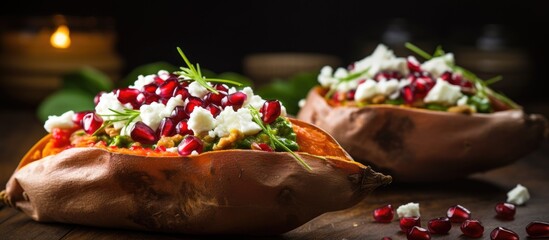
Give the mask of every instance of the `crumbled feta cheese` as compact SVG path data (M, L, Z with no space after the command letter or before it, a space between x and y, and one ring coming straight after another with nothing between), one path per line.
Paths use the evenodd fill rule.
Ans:
M71 128L76 126L72 120L72 119L74 115L74 111L68 111L59 116L49 116L44 125L44 129L45 128L47 132L51 133L54 127L55 128Z
M530 199L530 195L527 188L520 184L516 184L518 185L513 189L507 193L507 202L512 203L516 205L521 205L528 201Z
M213 131L214 134L219 137L224 137L229 136L231 129L235 129L241 132L245 135L252 135L257 133L261 131L261 127L252 120L252 116L249 109L245 108L240 108L235 112L232 107L227 107L216 117L216 125ZM190 119L189 121L189 127L190 125Z
M338 80L332 76L333 72L333 71L332 67L328 66L324 66L321 70L320 73L317 78L318 82L324 87L330 87L336 84L337 84Z
M170 73L168 71L164 70L159 70L157 74L159 78L163 80L167 80L170 76Z
M346 82L341 82L338 84L336 89L339 91L343 92L347 92L353 89L356 89L358 85L358 79L354 79L356 80L344 81Z
M128 87L130 88L137 89L141 91L144 89L144 86L149 84L153 82L156 75L152 74L151 75L143 76L144 75L139 75L137 80L133 83L135 84Z
M191 95L199 98L203 98L209 91L199 83L195 81L194 81L190 83L188 87L188 90ZM207 84L211 86L208 82Z
M468 97L469 96L464 95L464 96L460 98L457 102L458 107L459 106L462 106L467 105Z
M140 108L140 116L142 120L142 122L149 126L151 128L156 131L160 123L163 118L162 113L166 106L161 103L153 102L149 105L142 105Z
M182 100L182 96L181 95L177 95L177 96L170 98L166 104L166 106L163 110L162 113L162 117L170 117L173 110L178 106L184 106L185 104L186 103Z
M369 99L375 96L377 92L377 82L371 79L367 79L363 84L358 85L357 89L355 93L355 101L359 102L364 100Z
M199 153L195 150L193 150L190 155L191 156L199 155Z
M170 148L166 148L166 152L177 153L178 153L178 148L176 147L172 147Z
M441 79L437 79L437 80L434 86L428 93L424 99L424 103L438 103L450 105L454 105L463 95L459 86L453 85Z
M213 129L214 129L215 125L216 125L216 121L210 111L201 107L195 107L193 111L190 115L188 122L188 128L193 131L196 135L198 135L204 132L207 132Z
M121 103L118 99L115 93L105 93L101 95L98 103L95 108L95 112L102 117L105 121L109 120L113 120L117 117L113 116L105 116L108 115L113 115L114 113L110 109L117 111L123 112L128 107ZM118 121L113 123L113 127L116 129L120 129L127 123L124 121Z
M336 78L340 78L338 79L344 78L348 76L348 71L344 68L340 67L338 68L337 68L334 74L335 79Z
M452 71L452 68L450 66L454 64L454 57L452 53L448 53L444 55L439 57L433 58L425 62L421 65L421 69L424 71L430 72L434 78L438 78L443 73L446 71Z
M420 217L419 203L415 203L411 202L410 203L403 205L399 206L397 209L397 215L400 217L398 218L407 217Z
M301 99L300 101L299 99L298 105L301 109L302 108L304 107L306 103L306 99Z
M399 89L399 81L395 79L391 79L389 80L381 79L377 84L377 88L376 90L378 94L383 94L381 95L387 96L392 94Z
M407 66L407 62L405 58L398 58L394 55L393 51L389 49L384 44L379 44L371 55L361 60L355 62L353 72L359 72L368 69L367 77L373 77L373 75L380 71L397 71L405 75L407 75L409 71Z

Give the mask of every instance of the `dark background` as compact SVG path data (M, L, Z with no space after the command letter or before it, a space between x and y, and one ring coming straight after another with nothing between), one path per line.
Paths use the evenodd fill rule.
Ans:
M244 73L242 61L249 54L260 52L312 52L330 54L338 57L346 64L366 56L377 42L387 42L388 30L395 27L409 34L407 40L432 48L441 43L449 52L464 46L474 47L488 25L499 30L496 37L503 40L503 49L514 49L528 56L530 66L520 89L511 94L519 102L549 102L549 95L541 85L546 85L549 43L546 38L549 11L544 1L383 1L333 1L320 3L316 1L192 1L149 1L145 2L113 1L47 1L39 2L17 1L14 7L2 7L0 13L4 18L59 14L78 16L104 16L112 19L118 36L116 50L124 61L123 75L138 65L158 61L166 61L179 66L182 62L174 47L181 46L192 60L217 72L230 71Z

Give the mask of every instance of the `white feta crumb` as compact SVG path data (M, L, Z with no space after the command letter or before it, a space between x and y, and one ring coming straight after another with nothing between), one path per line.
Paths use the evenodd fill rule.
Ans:
M166 148L166 152L177 153L178 153L178 148L176 147L172 147L170 148Z
M160 124L163 118L162 115L163 110L165 109L165 105L161 103L153 102L149 105L142 105L140 108L140 116L142 120L142 122L149 126L151 128L156 131L156 130Z
M424 71L430 72L434 78L438 78L443 73L446 71L452 71L452 68L449 66L454 64L454 57L452 53L448 53L442 56L433 58L425 62L421 65L421 69Z
M188 128L193 131L196 135L198 135L204 132L207 132L213 129L214 129L215 125L216 125L216 121L210 111L201 107L195 107L193 111L190 115L188 122Z
M344 68L340 67L338 68L337 68L334 74L334 77L337 78L344 78L348 76L348 71Z
M424 103L438 103L450 105L454 105L463 95L459 86L453 85L441 79L438 79L433 87L428 93L424 99Z
M512 203L516 205L521 205L528 201L530 199L530 195L527 188L520 184L516 184L518 185L513 189L507 193L507 202Z
M190 155L191 156L199 155L199 153L195 150L193 150Z
M306 99L301 99L300 101L299 99L298 105L301 109L302 108L304 107L306 103Z
M105 93L101 95L98 103L95 108L95 112L103 118L103 120L114 120L117 116L105 116L108 115L113 115L114 113L110 109L117 111L123 112L127 107L119 101L115 93ZM113 127L118 130L122 128L127 123L124 121L117 121L113 123Z
M188 87L188 90L191 95L200 98L202 98L210 91L204 87L199 83L195 81L194 81L190 83ZM211 86L209 83L208 84Z
M162 112L162 117L170 117L173 110L178 106L183 106L185 105L185 101L182 100L182 95L177 95L177 96L170 98L166 104L166 106Z
M157 74L159 78L163 80L167 80L170 76L170 73L168 71L164 70L159 70Z
M137 89L141 91L143 91L145 85L147 85L153 82L156 75L152 74L151 75L143 76L144 75L139 75L137 80L135 81L133 85L129 86L129 88Z
M377 84L377 89L376 87L377 94L382 94L380 95L388 96L392 94L399 89L399 81L395 79L385 80L387 79L381 79Z
M367 79L365 82L358 85L357 89L355 93L355 101L359 102L364 100L369 99L375 96L377 92L377 82L371 79Z
M59 116L49 116L44 125L44 129L45 128L47 132L51 133L54 127L55 128L71 128L75 126L74 121L73 123L72 119L75 113L71 110L66 112Z
M460 98L457 102L458 107L459 106L463 106L467 105L468 98L465 94L464 96Z
M213 131L217 137L224 137L229 136L231 129L235 129L241 132L245 135L252 135L257 133L261 131L261 127L252 120L252 116L248 108L240 108L235 112L232 107L226 107L216 118L216 125ZM189 127L190 125L190 119L189 121Z
M415 203L411 202L410 203L403 205L399 206L396 211L399 218L406 217L420 217L420 214L419 203Z

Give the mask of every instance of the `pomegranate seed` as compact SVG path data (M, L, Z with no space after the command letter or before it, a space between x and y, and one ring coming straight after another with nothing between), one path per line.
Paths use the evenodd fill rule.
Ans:
M76 124L78 126L82 126L82 120L85 115L89 113L92 113L92 111L80 111L82 112L77 112L73 115L72 120L72 122Z
M356 90L352 90L348 91L346 95L347 99L347 100L351 100L351 101L355 100L355 98Z
M179 82L176 80L172 79L168 79L161 84L155 92L159 97L164 98L168 98L168 99L173 96L174 91L177 86L179 86Z
M273 150L268 144L264 143L259 143L253 142L251 145L251 149L256 150L266 151L269 152L273 152Z
M484 231L484 228L480 221L467 219L462 223L460 228L463 234L468 237L474 238L478 238L482 236Z
M219 84L216 84L213 86L216 90L225 92L226 93L228 92L228 88L227 85L218 83Z
M423 76L415 79L416 80L412 83L414 92L416 98L424 98L427 94L432 88L435 84L434 80L432 78Z
M157 102L161 99L160 98L159 96L154 94L149 94L151 95L146 95L145 98L144 104L151 104L153 102Z
M173 120L169 118L164 118L160 123L158 130L157 128L157 133L159 137L166 136L171 136L175 135L176 131L176 124L174 124Z
M183 136L188 135L192 135L194 134L193 131L188 128L188 125L187 120L181 120L176 126L176 133L179 134Z
M414 94L410 86L406 86L402 88L401 93L405 102L408 104L412 104L414 101Z
M155 152L165 152L166 151L166 147L164 146L158 146L155 148Z
M354 69L355 67L355 63L352 63L347 66L347 70L350 71Z
M214 92L209 92L205 97L205 101L209 103L212 103L220 106L222 105L222 101L225 96L227 96L227 92L220 90L218 90L218 94L212 93Z
M156 90L158 87L158 85L154 83L149 83L151 84L148 84L143 87L143 91L147 93L154 94L155 94Z
M335 91L332 96L332 100L334 100L336 102L340 102L345 100L345 93L339 92L340 91Z
M445 217L441 217L439 218L431 219L428 223L428 228L431 233L438 234L447 234L451 228L452 226L450 221L449 218Z
M95 106L97 106L100 100L101 95L102 95L107 92L102 91L98 93L94 96L94 102Z
M267 100L263 105L260 110L260 112L262 115L262 119L264 123L269 124L273 122L280 116L281 112L281 105L279 101L277 100Z
M537 221L533 221L526 226L526 231L529 237L549 237L549 223L545 222Z
M237 92L230 94L223 98L222 101L222 106L224 107L228 106L232 106L235 111L242 107L247 97L247 96L245 93L241 92Z
M514 204L510 203L507 203L501 202L496 204L495 209L496 213L496 217L497 217L501 219L509 220L513 219L516 212L516 208Z
M103 119L98 115L92 112L91 112L87 114L82 118L82 127L86 133L91 134L95 133L101 126L103 123Z
M154 130L144 123L140 121L136 123L134 129L132 130L130 135L133 140L142 144L152 144L156 143L157 139L156 135L154 131Z
M451 222L456 223L460 223L468 219L470 219L471 215L471 212L467 209L464 207L460 205L456 205L451 207L447 210L447 215Z
M135 109L139 109L146 100L146 97L144 93L139 93L136 97L135 101L131 102L132 107Z
M410 240L430 240L431 238L431 234L425 229L417 226L413 226L407 233L407 239Z
M179 122L185 119L188 119L189 117L189 116L185 111L185 107L181 106L176 106L172 112L170 116L170 117L173 121L174 122Z
M190 116L190 115L194 110L197 107L202 107L203 105L203 100L197 97L192 96L188 98L188 102L185 106L185 113Z
M73 130L74 129L69 129L53 128L52 133L52 141L53 147L57 147L56 148L67 146L70 145L70 135L72 134Z
M160 85L164 83L164 80L158 76L155 76L154 79L154 83L157 83L155 84Z
M375 221L377 222L386 223L390 223L393 219L394 215L394 211L391 204L389 204L382 207L378 208L373 211L373 216Z
M392 74L390 72L384 71L383 72L379 72L376 74L375 74L373 79L376 81L387 80L391 79Z
M210 103L207 108L213 116L214 118L220 114L222 110L220 107L212 103Z
M179 145L178 148L178 153L183 156L187 156L191 154L194 150L198 153L202 153L203 149L203 144L201 140L195 136L191 135L187 135Z
M128 88L124 88L116 91L116 95L118 100L122 103L124 104L127 103L131 103L136 101L137 97L140 93L140 91L136 89Z
M417 59L413 56L408 56L407 60L407 64L408 68L411 72L420 72L421 70L420 65L421 67L421 65Z
M445 81L451 82L452 80L452 73L448 71L446 71L442 74L441 74L440 78Z
M496 227L490 234L490 239L493 240L519 240L519 238L518 234L511 230L503 227Z
M182 96L182 100L183 100L187 99L190 95L190 94L187 88L178 86L178 87L175 88L173 95L174 97L180 95Z
M421 227L421 222L420 217L404 217L400 218L400 227L403 232L407 233L412 227L416 226Z

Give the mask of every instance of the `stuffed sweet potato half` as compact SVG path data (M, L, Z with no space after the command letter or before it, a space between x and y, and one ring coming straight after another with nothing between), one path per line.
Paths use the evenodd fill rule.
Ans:
M353 160L332 137L313 125L285 117L284 108L277 100L264 101L249 88L238 90L213 81L223 81L203 78L192 64L175 74L164 72L139 78L133 86L100 94L94 111L75 113L70 111L60 116L51 116L44 126L50 133L36 144L23 158L8 183L2 197L5 203L22 211L37 221L71 223L95 226L197 234L278 234L291 230L324 213L350 207L362 200L372 190L391 181L391 177L380 174ZM199 74L199 80L194 79L190 73Z
M463 177L473 173L488 170L509 164L537 148L547 135L547 120L540 115L527 114L516 104L507 98L491 90L488 86L489 81L483 81L470 72L455 65L452 53L445 54L439 50L438 55L421 64L414 57L398 58L383 45L379 45L372 55L350 65L349 70L340 68L333 75L330 67L324 67L318 78L321 85L311 90L298 115L298 119L314 124L332 135L355 160L373 165L390 173L398 181L427 181Z

